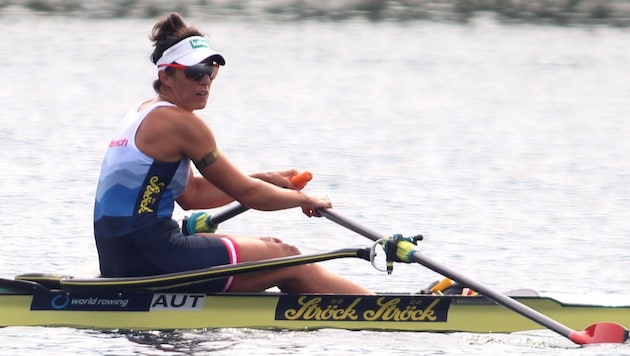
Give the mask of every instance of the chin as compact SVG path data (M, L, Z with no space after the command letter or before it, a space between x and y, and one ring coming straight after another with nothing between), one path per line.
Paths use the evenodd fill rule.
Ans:
M196 102L194 106L194 110L199 110L203 109L207 106L207 102L208 102L207 98L203 100L201 100Z

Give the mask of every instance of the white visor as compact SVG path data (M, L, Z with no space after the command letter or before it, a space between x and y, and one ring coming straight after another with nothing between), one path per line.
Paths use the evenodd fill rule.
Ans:
M192 36L184 39L167 49L159 59L156 64L160 70L164 69L163 65L173 63L175 62L182 65L189 66L197 64L209 58L221 65L225 65L225 60L222 54L210 48L208 42L204 37L198 36Z

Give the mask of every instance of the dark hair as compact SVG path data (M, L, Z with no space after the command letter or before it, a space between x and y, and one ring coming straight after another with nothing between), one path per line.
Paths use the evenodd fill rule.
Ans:
M192 26L187 26L179 13L172 13L167 16L159 20L154 26L149 39L155 43L153 45L155 48L151 56L151 61L155 64L166 50L183 39L192 36L204 36L199 30ZM156 79L153 83L154 90L158 93L160 92L161 83L159 79ZM172 68L166 68L167 73Z

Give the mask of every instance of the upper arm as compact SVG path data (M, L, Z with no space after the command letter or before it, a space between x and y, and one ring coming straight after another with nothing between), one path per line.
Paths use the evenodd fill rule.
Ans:
M211 130L205 122L192 113L190 117L186 118L184 123L177 128L178 144L181 150L181 155L188 158L193 162L197 162L214 152L219 152L218 157L210 164L198 170L207 182L199 181L200 177L191 177L189 184L196 193L192 195L205 193L211 190L222 192L233 199L237 199L246 204L256 190L256 186L262 182L245 174L230 162L226 155L220 152L213 134ZM225 197L220 197L217 192L214 196L222 202L226 201Z
M208 154L218 150L215 138L210 128L204 121L194 114L176 107L165 107L154 111L149 121L143 124L142 132L138 131L142 137L142 145L141 150L153 158L166 161L175 161L187 158L194 162L198 161ZM185 190L178 199L178 203L184 208L204 205L215 204L214 197L222 203L227 200L225 195L251 206L259 204L265 198L256 193L261 191L267 183L249 176L243 173L229 161L225 154L221 153L213 163L198 170L208 182L204 182L192 175Z
M218 150L217 143L209 126L195 114L176 107L162 107L151 112L141 125L136 135L136 145L142 152L155 159L168 162L173 162L187 158L194 162L198 161L210 153ZM245 204L257 202L251 200L255 190L262 182L243 173L229 161L224 154L220 154L213 163L199 170L205 179L191 173L189 181L185 189L177 200L179 205L185 209L198 208L205 208L222 205L234 199L239 200Z

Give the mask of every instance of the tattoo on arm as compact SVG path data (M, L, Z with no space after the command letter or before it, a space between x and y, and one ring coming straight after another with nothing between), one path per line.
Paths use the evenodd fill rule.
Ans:
M202 169L212 164L217 160L220 155L220 152L217 147L215 150L207 154L197 161L194 161L194 163L197 168L198 169Z

